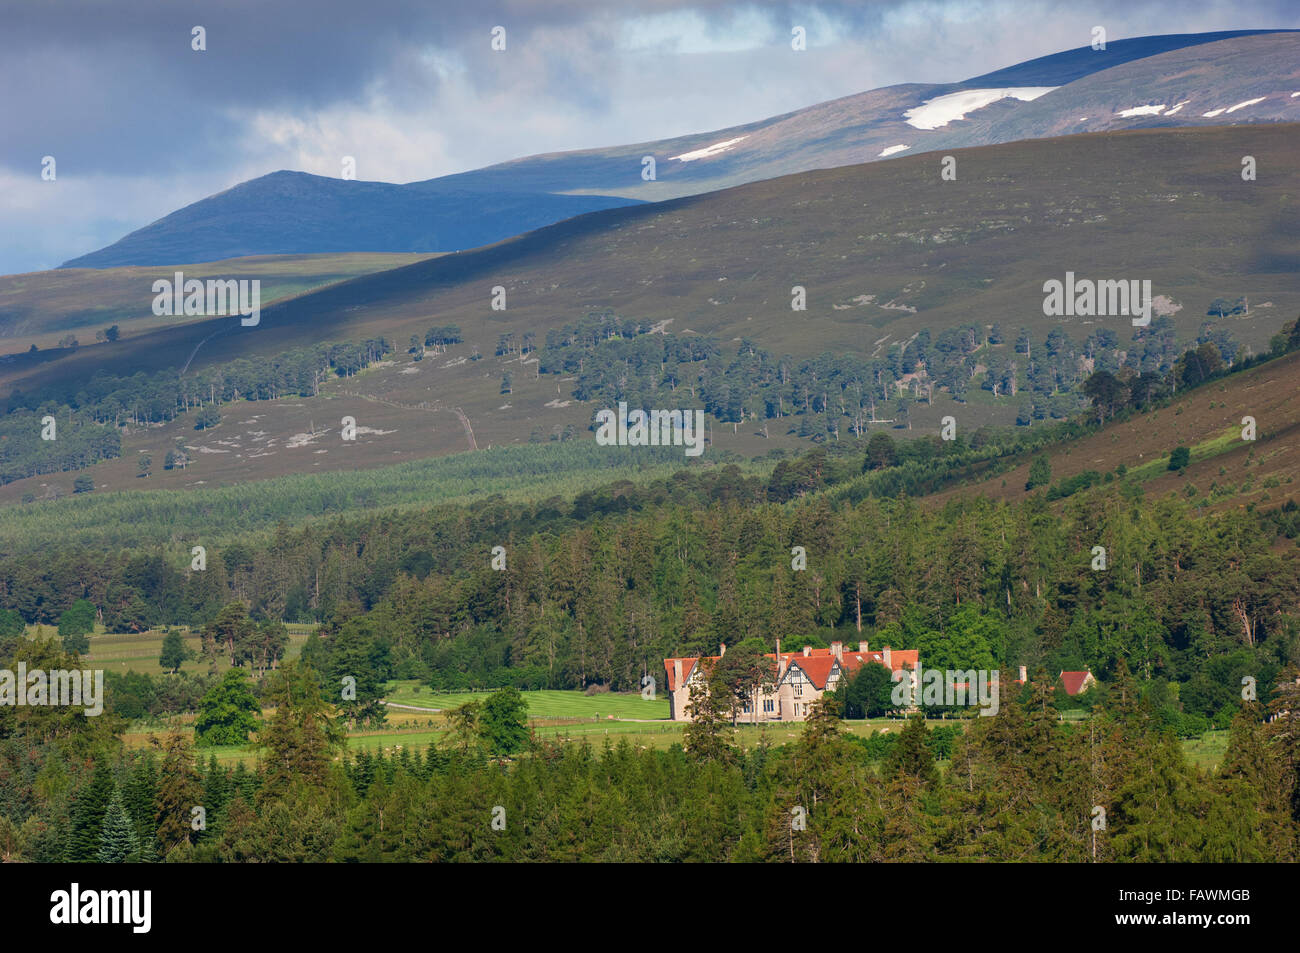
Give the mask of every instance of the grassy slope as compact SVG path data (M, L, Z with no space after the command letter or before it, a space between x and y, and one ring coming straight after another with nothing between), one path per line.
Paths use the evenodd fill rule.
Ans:
M117 323L124 338L145 331L186 323L184 317L159 317L152 314L153 282L161 277L172 281L178 269L188 278L235 277L261 280L261 306L363 274L383 271L432 257L429 253L413 254L346 253L340 254L261 256L171 266L94 269L60 269L0 277L0 355L26 352L32 343L43 349L54 348L67 331L75 333L82 346L94 345L96 331Z
M1112 40L1103 55L1087 47L1045 57L958 84L909 83L860 93L738 126L669 139L531 156L480 169L402 186L280 172L252 180L179 210L78 262L168 261L183 247L187 258L235 255L236 249L465 248L565 217L598 203L576 203L564 195L618 196L653 201L706 192L780 175L879 160L886 147L905 143L916 153L1044 136L1151 125L1213 123L1204 112L1267 94L1267 101L1219 118L1219 123L1295 120L1300 108L1289 96L1299 40L1289 33L1260 36L1235 32ZM1031 104L1008 99L936 129L923 131L905 122L905 113L925 100L969 87L1060 86ZM1117 112L1136 103L1187 103L1173 118L1120 117ZM676 156L737 138L741 144L699 161L673 161ZM658 157L656 180L641 179L641 157ZM1100 85L1085 82L1100 71L1106 78Z
M1109 424L1105 429L1048 452L1053 482L1089 470L1104 473L1124 464L1132 478L1142 481L1149 497L1196 488L1197 497L1215 506L1278 505L1300 492L1300 402L1293 398L1300 389L1300 353L1296 353L1194 389L1163 408ZM1013 471L933 495L928 501L936 506L954 498L982 495L1004 500L1018 500L1029 495L1024 488L1031 462L1029 457ZM1169 453L1178 445L1191 448L1191 464L1181 474L1167 470ZM1255 417L1258 437L1253 443L1241 439L1242 417ZM1213 483L1232 491L1228 495L1209 497Z

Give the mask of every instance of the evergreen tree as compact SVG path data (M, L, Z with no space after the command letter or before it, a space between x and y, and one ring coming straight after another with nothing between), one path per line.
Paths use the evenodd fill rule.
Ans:
M106 757L101 756L96 758L89 783L82 786L75 794L70 835L66 848L68 861L78 863L93 862L97 857L101 842L101 836L105 814L116 789L111 768Z
M99 863L120 863L138 860L140 847L139 840L130 817L125 809L120 791L115 787L103 820L100 844L96 858Z
M209 757L204 779L204 785L203 804L209 815L210 821L215 820L220 817L230 799L230 778L229 773L218 765L215 754Z
M153 751L146 750L136 758L123 797L125 807L132 820L140 849L140 859L146 861L154 859L154 847L156 830L155 805L158 781L156 760Z
M909 779L925 785L934 785L939 778L933 755L927 743L929 732L922 715L916 714L908 720L890 752L884 767L885 774L893 777Z
M155 831L159 854L165 857L174 851L182 850L194 842L196 834L193 828L194 815L193 808L202 806L202 789L195 765L193 748L186 736L175 733L167 736L160 742L155 740L162 752L162 761L155 800Z
M728 706L725 697L725 686L713 685L713 663L702 657L699 662L702 672L701 677L691 679L688 683L689 700L686 707L689 720L683 730L683 746L692 759L700 763L730 763L734 761L736 750L729 736L732 730L727 718Z
M341 726L334 721L335 711L322 697L315 672L302 662L285 663L271 678L268 688L268 702L276 711L259 735L260 743L268 749L262 794L281 791L292 783L299 782L309 785L324 784L333 752L343 745L344 736Z

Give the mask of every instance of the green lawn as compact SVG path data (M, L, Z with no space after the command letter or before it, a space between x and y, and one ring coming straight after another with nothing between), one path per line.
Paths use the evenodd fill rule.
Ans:
M636 693L605 693L589 696L577 690L542 690L522 692L528 703L530 717L538 719L606 719L610 716L619 719L665 720L670 716L667 697L661 695L654 700L646 700ZM386 700L396 704L445 710L454 708L473 700L485 700L490 692L434 693L415 680L389 682Z

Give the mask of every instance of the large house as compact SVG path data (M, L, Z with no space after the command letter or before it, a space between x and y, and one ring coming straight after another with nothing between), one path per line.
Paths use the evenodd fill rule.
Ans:
M737 721L745 723L788 722L805 720L815 702L827 692L834 691L841 679L868 663L882 664L892 672L906 670L915 674L919 668L918 650L893 650L888 646L872 652L866 642L859 643L858 651L846 650L842 642L832 642L829 649L814 649L805 645L800 652L781 653L779 640L776 652L763 656L773 663L773 677L770 685L759 687L738 713ZM690 685L704 679L704 666L725 656L726 646L722 644L719 656L670 658L664 660L671 715L673 721L690 721Z

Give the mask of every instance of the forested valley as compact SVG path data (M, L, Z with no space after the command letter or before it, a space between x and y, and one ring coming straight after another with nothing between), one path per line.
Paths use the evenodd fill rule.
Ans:
M1050 458L1116 416L1137 413L1130 376L1094 380L1091 417L1021 436L990 430L966 441L871 439L781 459L767 476L716 464L529 503L502 499L343 516L212 547L196 571L187 546L138 551L76 543L7 556L0 564L0 647L8 667L77 668L87 616L118 632L189 626L234 675L109 673L104 716L47 708L0 707L0 848L13 858L43 860L1146 860L1291 860L1297 852L1296 664L1300 657L1297 505L1216 507L1199 494L1148 495L1143 479L1121 467L1091 479L1050 482ZM780 638L787 647L845 641L918 649L927 667L1031 672L1029 685L1006 688L997 718L965 717L937 729L916 718L891 736L846 733L840 717L873 713L869 689L852 681L818 710L800 736L740 744L723 710L697 719L667 751L610 742L605 748L531 735L521 714L519 689L635 690L671 656L771 652ZM432 689L491 689L486 701L459 709L437 743L377 755L344 747L343 729L384 721L383 688L390 679L416 680ZM162 733L148 749L124 741L132 723L191 712L205 699L226 700L259 754L251 766L205 761L186 733ZM926 494L992 473L1027 455L1036 458L1028 496L1009 502L968 494L938 504ZM1213 770L1189 763L1179 743L1211 728L1232 730L1227 752ZM1063 700L1053 673L1088 669L1101 685L1081 699ZM284 622L319 622L295 661L284 660ZM1110 817L1104 837L1089 823L1096 805ZM59 639L27 634L27 625L60 627ZM339 681L351 678L356 695L336 702ZM194 804L207 812L203 828L188 823Z

